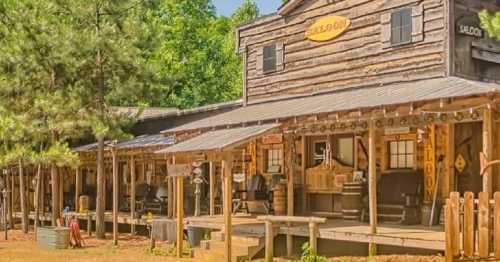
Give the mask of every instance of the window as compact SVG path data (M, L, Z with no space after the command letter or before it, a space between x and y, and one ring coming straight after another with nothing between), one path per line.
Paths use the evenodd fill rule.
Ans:
M267 170L265 170L269 173L277 173L281 172L282 158L282 150L280 149L268 149L267 152Z
M391 14L391 44L396 45L410 43L412 38L412 12L411 8L407 8L396 11Z
M325 155L326 147L327 144L326 141L315 141L314 144L314 159L313 157L314 162L314 166L317 166L323 163L325 159Z
M335 140L334 148L333 149L335 157L340 163L345 165L352 166L354 165L354 140L352 136L348 136L350 137L340 137L336 139Z
M392 169L406 169L414 167L414 140L402 140L400 141L393 141L389 142L389 167Z
M277 59L276 44L272 44L270 45L264 46L263 51L263 69L264 73L273 72L277 70Z

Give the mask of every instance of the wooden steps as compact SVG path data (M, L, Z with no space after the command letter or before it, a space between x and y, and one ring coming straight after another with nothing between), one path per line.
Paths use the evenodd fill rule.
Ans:
M253 233L233 232L231 245L232 247L232 257L231 261L237 262L240 261L247 261L251 259L264 248L265 240L264 235L260 234ZM221 231L216 231L211 233L211 240L208 241L208 250L212 253L219 254L224 256L225 247L224 238L224 233Z

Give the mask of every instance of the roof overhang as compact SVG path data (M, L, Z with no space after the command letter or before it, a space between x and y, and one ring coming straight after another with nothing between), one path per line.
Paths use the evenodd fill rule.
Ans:
M287 14L293 10L301 4L304 0L291 0L281 6L278 10L277 14L278 14L281 16L283 16Z
M259 125L244 127L229 129L225 129L210 131L175 145L155 152L155 153L160 154L191 153L196 152L219 151L224 151L231 150L254 139L274 131L281 125L279 124L265 124L263 125Z

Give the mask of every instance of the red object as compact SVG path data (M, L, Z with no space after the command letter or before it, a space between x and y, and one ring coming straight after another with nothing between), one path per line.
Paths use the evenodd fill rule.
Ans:
M70 242L73 247L82 247L82 238L80 233L80 229L78 221L79 220L72 218L69 225L70 233Z

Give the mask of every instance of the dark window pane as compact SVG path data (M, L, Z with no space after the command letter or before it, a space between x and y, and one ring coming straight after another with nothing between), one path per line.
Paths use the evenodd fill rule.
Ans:
M263 52L263 68L264 72L268 72L275 71L276 69L276 62L277 64L276 57L276 44L270 44L272 45L265 46Z
M408 9L404 9L396 11L391 14L391 44L395 44L411 43L412 25L412 13L410 8L406 8Z

